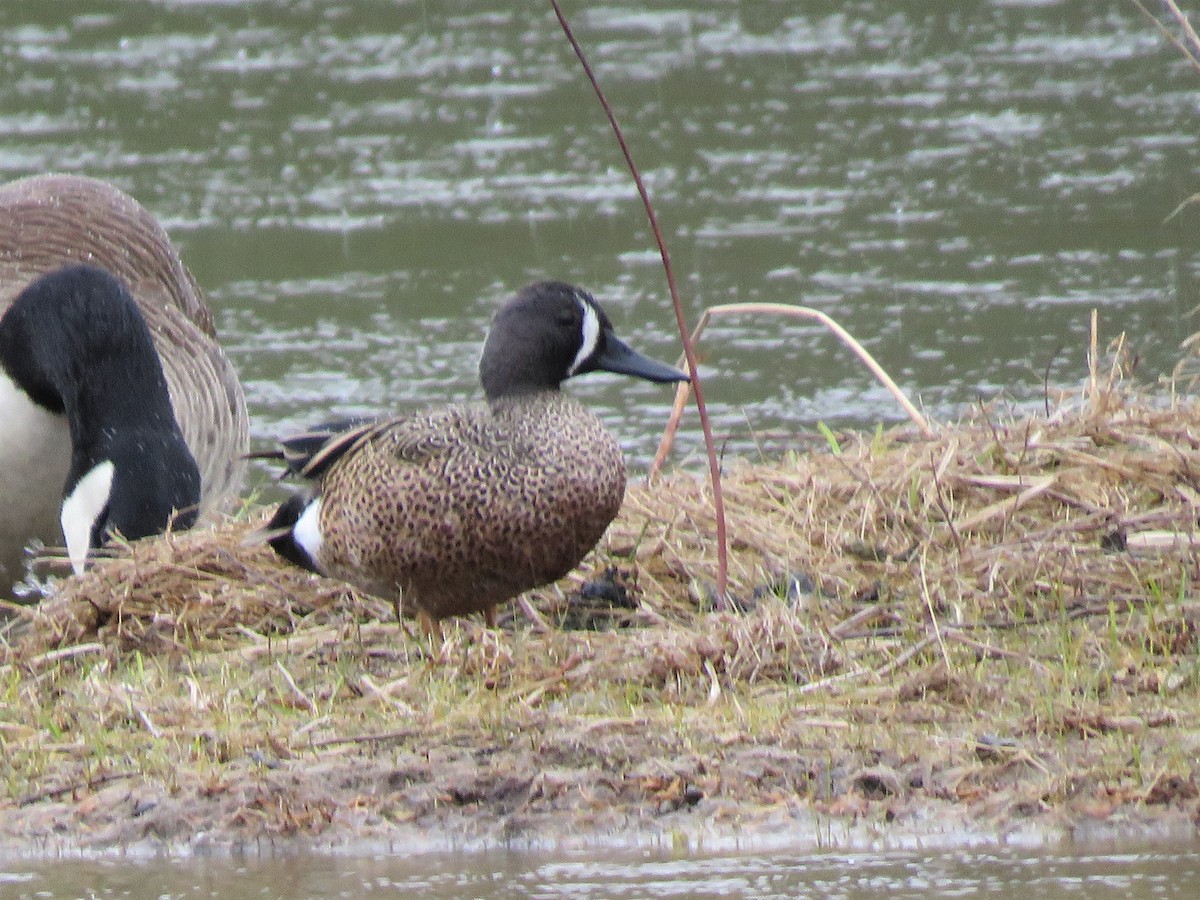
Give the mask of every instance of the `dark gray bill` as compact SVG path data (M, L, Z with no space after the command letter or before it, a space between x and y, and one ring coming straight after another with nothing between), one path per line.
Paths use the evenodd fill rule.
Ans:
M679 369L647 357L636 351L610 331L605 336L605 350L594 360L595 369L621 374L628 375L659 383L690 381L689 376Z

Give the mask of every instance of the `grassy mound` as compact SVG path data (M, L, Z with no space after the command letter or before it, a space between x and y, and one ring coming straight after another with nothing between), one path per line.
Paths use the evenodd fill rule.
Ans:
M278 836L394 838L416 832L502 839L651 828L746 828L808 812L887 823L922 822L932 808L953 810L994 829L1135 817L1195 817L1200 714L1200 602L1194 599L1200 502L1200 406L1174 398L1137 396L1110 385L1049 416L1004 419L989 409L926 440L906 431L842 436L838 447L766 463L732 462L725 472L732 602L716 610L714 523L706 481L685 471L634 486L602 545L563 584L526 595L504 612L499 633L465 621L432 647L409 622L395 623L390 604L280 563L269 549L247 541L258 517L130 545L9 623L0 661L0 743L9 766L0 790L0 832L11 839L111 845L148 840L187 844Z

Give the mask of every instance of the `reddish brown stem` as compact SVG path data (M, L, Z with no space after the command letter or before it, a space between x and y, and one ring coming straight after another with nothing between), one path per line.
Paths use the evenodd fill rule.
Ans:
M559 22L608 118L644 206L662 261L679 331L704 438L709 465L716 525L718 567L717 580L717 602L719 610L726 607L728 573L726 525L719 464L706 407L693 344L684 314L666 244L642 178L611 106L600 86L596 77L557 0L550 0Z

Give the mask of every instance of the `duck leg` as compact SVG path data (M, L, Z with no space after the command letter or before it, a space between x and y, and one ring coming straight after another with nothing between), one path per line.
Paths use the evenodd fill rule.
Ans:
M439 620L434 619L430 614L423 609L418 610L418 620L422 630L426 637L433 643L439 646L444 643L444 638Z

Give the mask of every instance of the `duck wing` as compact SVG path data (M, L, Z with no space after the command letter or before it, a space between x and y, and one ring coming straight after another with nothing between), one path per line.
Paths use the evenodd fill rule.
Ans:
M279 442L281 450L272 456L282 459L286 466L286 475L294 475L306 480L317 480L336 462L352 449L368 439L379 426L378 421L356 418L327 421L300 433L286 437Z
M337 461L368 444L400 464L419 465L456 448L472 447L481 441L487 447L490 436L484 423L486 416L477 410L448 407L383 420L356 418L336 419L317 424L305 431L280 439L278 450L249 454L250 458L281 460L285 465L285 476L292 475L310 481L320 480Z

